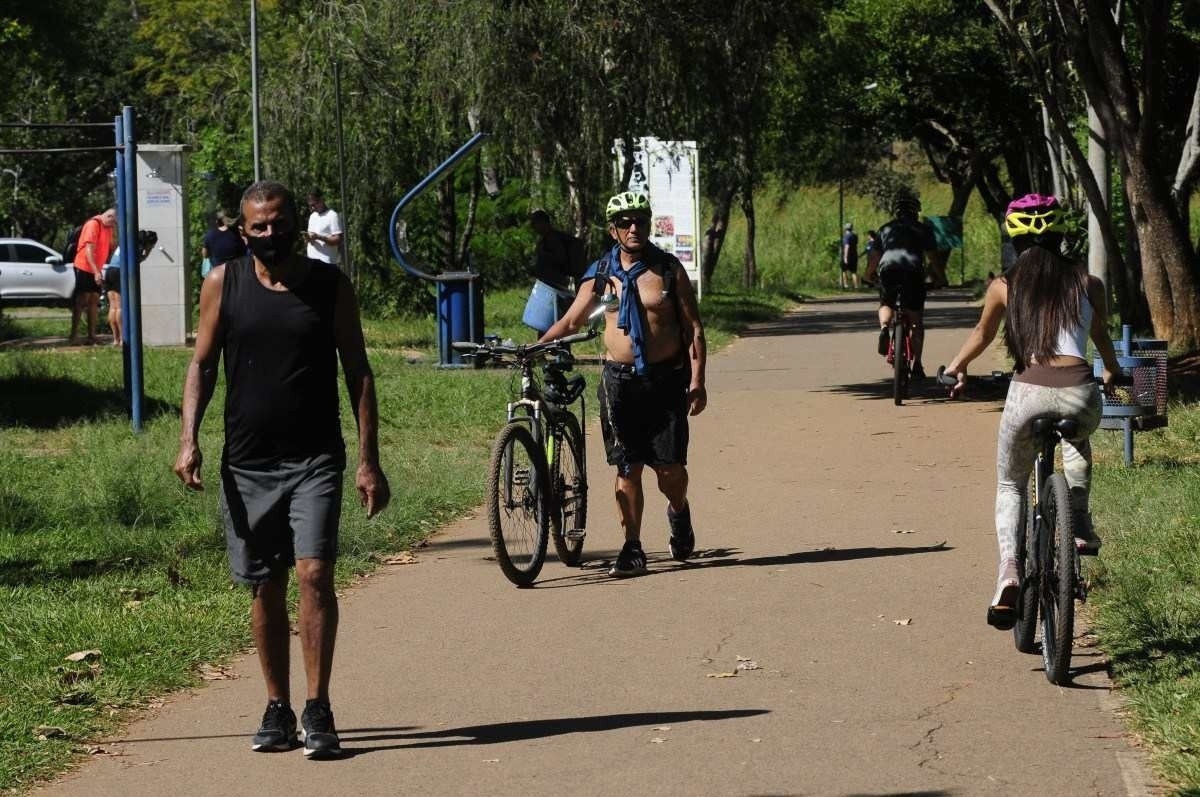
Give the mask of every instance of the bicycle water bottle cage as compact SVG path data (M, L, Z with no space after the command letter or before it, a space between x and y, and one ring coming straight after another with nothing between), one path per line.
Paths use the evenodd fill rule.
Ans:
M1079 424L1077 420L1052 416L1043 416L1032 420L1032 430L1035 437L1041 437L1053 430L1058 432L1060 436L1066 439L1071 439L1077 436L1079 429Z

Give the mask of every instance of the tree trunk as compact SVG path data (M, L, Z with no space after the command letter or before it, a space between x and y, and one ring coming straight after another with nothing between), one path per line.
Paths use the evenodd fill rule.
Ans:
M1196 181L1200 176L1200 77L1198 77L1186 126L1184 144L1172 188L1172 196L1184 230L1190 230L1190 200Z
M456 200L453 181L448 179L441 182L436 188L438 204L438 236L442 253L442 260L441 267L442 271L457 271L456 230L457 225L456 208Z
M470 269L471 264L468 257L470 244L475 224L479 200L483 184L483 170L481 162L481 157L477 155L473 172L471 191L469 198L467 216L459 239L458 260L464 270Z
M747 225L743 275L743 285L746 290L753 290L757 283L757 267L755 249L756 224L752 188L743 185L741 207L745 216Z
M1128 157L1125 188L1141 248L1141 270L1145 292L1155 335L1168 341L1172 346L1190 351L1200 343L1200 296L1195 275L1189 255L1191 247L1186 235L1180 227L1168 192L1160 189L1159 180L1149 169L1149 158L1137 153L1138 157Z
M704 246L702 254L702 264L705 286L710 284L718 263L727 230L733 199L737 189L736 181L730 178L719 191L714 206L710 225L704 235Z
M563 160L564 174L567 183L568 197L568 212L570 219L572 234L578 237L585 237L587 233L587 221L584 211L583 193L586 187L583 180L582 167L571 159L566 148L559 145L559 153Z

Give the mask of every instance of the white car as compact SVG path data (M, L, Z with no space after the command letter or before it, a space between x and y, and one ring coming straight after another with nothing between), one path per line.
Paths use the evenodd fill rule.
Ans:
M63 304L72 297L75 286L75 278L72 264L65 263L60 253L32 239L16 238L0 238L0 304Z

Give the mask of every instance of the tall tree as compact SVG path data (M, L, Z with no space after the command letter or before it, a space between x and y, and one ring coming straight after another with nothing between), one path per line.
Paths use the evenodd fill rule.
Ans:
M1169 95L1182 81L1167 79L1168 54L1184 55L1194 70L1198 53L1194 43L1172 29L1174 2L1155 0L1130 5L1119 21L1111 4L1102 0L1050 0L1025 10L1039 19L1052 18L1054 24L1045 28L1048 43L1068 53L1077 78L1101 121L1105 135L1116 155L1139 246L1142 284L1155 334L1180 349L1193 350L1200 344L1200 297L1192 242L1171 194L1171 178L1181 160L1188 157L1182 133L1188 102L1169 102ZM1037 72L1046 66L1017 28L1022 21L995 0L985 1ZM1069 121L1060 107L1061 86L1050 81L1040 83L1041 96L1066 141ZM1077 145L1071 150L1082 174L1090 205L1102 216L1105 203ZM1053 77L1056 71L1042 72Z

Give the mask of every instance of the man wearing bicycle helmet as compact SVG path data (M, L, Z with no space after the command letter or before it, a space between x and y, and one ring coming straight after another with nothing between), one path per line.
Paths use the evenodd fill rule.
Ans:
M958 379L950 394L960 396L965 387L967 365L990 346L1003 320L1006 348L1014 363L1015 375L1007 394L998 436L995 520L999 552L999 570L995 592L987 611L988 624L1006 630L1015 625L1020 585L1016 541L1029 478L1037 453L1031 422L1040 415L1052 415L1077 420L1079 432L1073 440L1063 439L1063 467L1075 515L1076 543L1079 553L1095 553L1101 544L1092 529L1088 506L1091 466L1090 434L1098 427L1102 404L1086 355L1089 336L1103 360L1103 382L1107 391L1118 369L1114 349L1106 328L1107 308L1104 285L1078 264L1061 255L1064 227L1062 210L1056 197L1030 194L1009 203L1004 225L1019 255L1014 265L988 286L981 318L945 371Z
M618 578L646 573L646 557L640 541L644 497L641 477L647 465L655 472L659 489L668 499L669 548L674 559L685 562L694 552L695 538L687 495L688 416L698 414L706 407L705 375L706 345L694 289L679 260L650 242L651 207L647 195L627 190L612 197L605 208L608 231L616 245L586 270L571 308L540 340L553 340L583 328L598 303L605 307L605 361L598 391L602 431L608 463L616 467L615 497L625 542L608 574Z
M914 363L912 377L919 380L925 377L921 359L923 347L923 312L926 298L924 254L936 246L932 229L919 219L921 203L914 193L906 189L897 193L892 202L893 219L878 230L882 251L877 270L880 300L878 319L880 327L877 351L882 356L888 354L889 329L898 299L902 304L903 312L913 327L912 340Z

